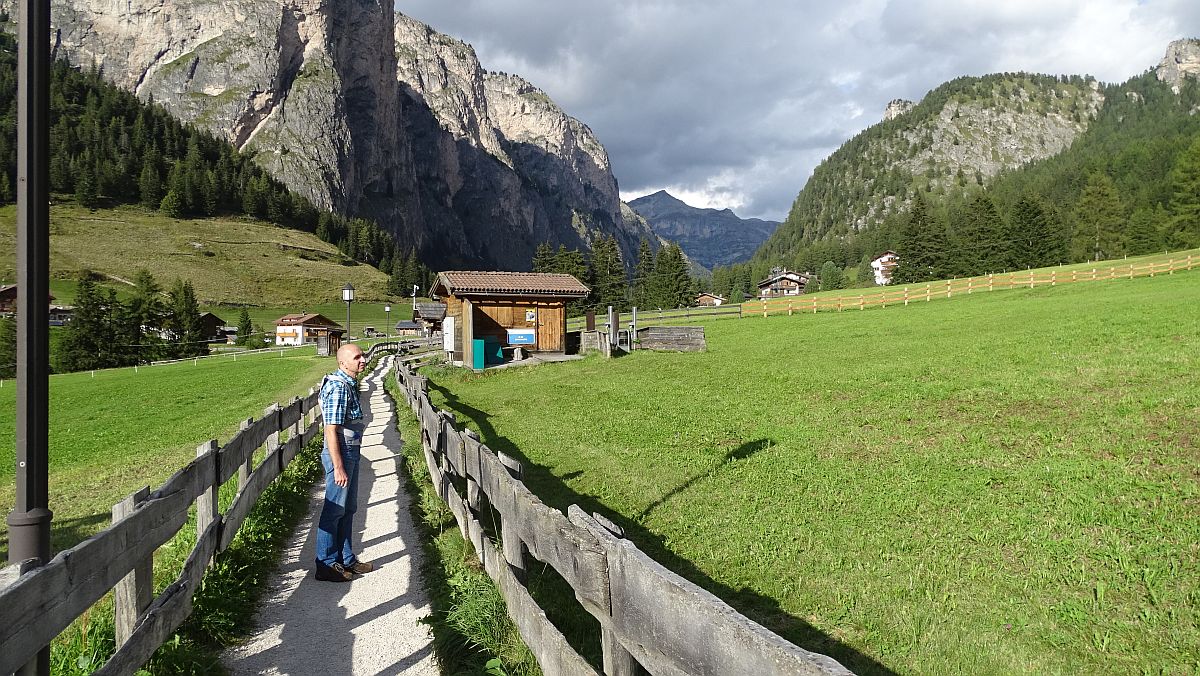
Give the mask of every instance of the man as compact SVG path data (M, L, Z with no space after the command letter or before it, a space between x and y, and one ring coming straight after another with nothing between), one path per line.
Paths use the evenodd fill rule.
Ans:
M369 572L374 568L371 563L357 560L352 550L351 535L357 500L358 468L364 425L358 390L357 378L366 367L363 351L356 344L345 344L337 352L338 370L323 379L319 397L324 427L324 445L321 457L325 472L325 501L319 518L316 548L316 580L346 582L354 579L354 575Z

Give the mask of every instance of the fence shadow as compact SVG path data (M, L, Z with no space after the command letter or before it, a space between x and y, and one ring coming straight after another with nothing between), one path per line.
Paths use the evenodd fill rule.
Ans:
M676 554L666 545L664 537L648 530L638 521L674 496L732 463L749 458L774 444L771 439L760 439L745 443L731 450L716 468L687 480L654 502L636 516L630 517L615 512L594 497L574 491L566 482L574 473L558 477L544 467L530 461L512 441L497 432L488 413L464 403L450 391L429 379L429 392L438 392L444 400L443 408L474 424L485 444L494 451L501 452L522 462L524 484L546 504L564 512L573 503L588 513L599 513L623 529L626 537L646 554L672 571L712 593L746 616L801 648L830 656L855 673L893 676L897 673L876 659L833 637L783 609L777 600L746 587L734 588L714 580L690 561ZM556 614L546 607L547 614L563 629ZM584 647L581 653L590 658L594 652ZM575 640L568 636L573 645Z

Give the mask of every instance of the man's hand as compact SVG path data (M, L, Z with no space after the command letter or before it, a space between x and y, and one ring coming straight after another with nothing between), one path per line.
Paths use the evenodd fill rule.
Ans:
M348 482L348 477L345 471L344 467L334 467L334 483L340 487L345 487Z

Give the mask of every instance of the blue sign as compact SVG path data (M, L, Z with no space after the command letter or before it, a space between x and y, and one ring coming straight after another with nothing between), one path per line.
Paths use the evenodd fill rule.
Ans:
M533 329L507 329L508 344L513 345L536 345L536 331Z

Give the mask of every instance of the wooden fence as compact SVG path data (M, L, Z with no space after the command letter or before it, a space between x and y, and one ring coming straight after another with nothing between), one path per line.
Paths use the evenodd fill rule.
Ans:
M527 555L552 567L572 587L579 601L600 623L604 674L628 676L646 671L655 675L716 674L850 674L842 665L830 657L803 650L743 616L715 596L661 566L624 538L619 528L599 515L590 516L573 504L565 514L542 503L521 481L521 463L487 448L472 431L459 429L452 414L432 408L425 380L403 365L396 365L396 380L420 422L422 447L435 491L454 515L464 538L470 541L489 576L497 583L519 632L547 675L593 675L598 672L570 646L523 585ZM499 545L484 531L480 517L481 493L501 519Z
M776 314L814 313L824 311L864 310L869 307L906 306L912 303L951 298L957 295L1042 286L1059 286L1074 283L1148 277L1190 270L1200 265L1200 257L1189 255L1182 258L1139 265L1135 263L1103 268L1017 272L941 281L897 287L888 287L870 292L837 296L777 298L744 302L741 307L745 316L765 316Z
M215 439L198 446L196 459L177 472L155 491L145 487L113 507L113 525L78 545L60 553L44 566L31 568L34 561L19 562L0 571L0 675L15 672L104 595L113 589L117 650L95 674L134 674L191 613L193 597L213 556L227 548L262 492L321 430L318 394L313 388L305 398L296 398L284 407L276 403L266 409L262 418L243 421L240 431L222 447ZM153 554L170 539L187 523L189 510L194 502L197 514L197 540L178 578L153 599ZM236 474L239 492L224 515L218 511L218 489ZM407 350L398 342L373 345L367 355ZM265 456L257 466L253 466L255 452L265 445Z
M1041 286L1057 286L1074 283L1155 276L1190 270L1200 265L1200 256L1191 254L1184 257L1139 265L1135 263L1085 269L1015 272L910 285L885 287L856 294L844 293L837 296L818 296L814 295L748 300L738 305L726 305L710 308L689 308L674 310L637 310L638 327L659 324L683 323L724 316L755 317L785 314L789 315L830 311L864 310L869 307L905 306L911 303L950 298L956 295ZM568 318L568 331L581 330L584 325L583 317ZM625 327L633 318L632 313L621 313L617 322Z

